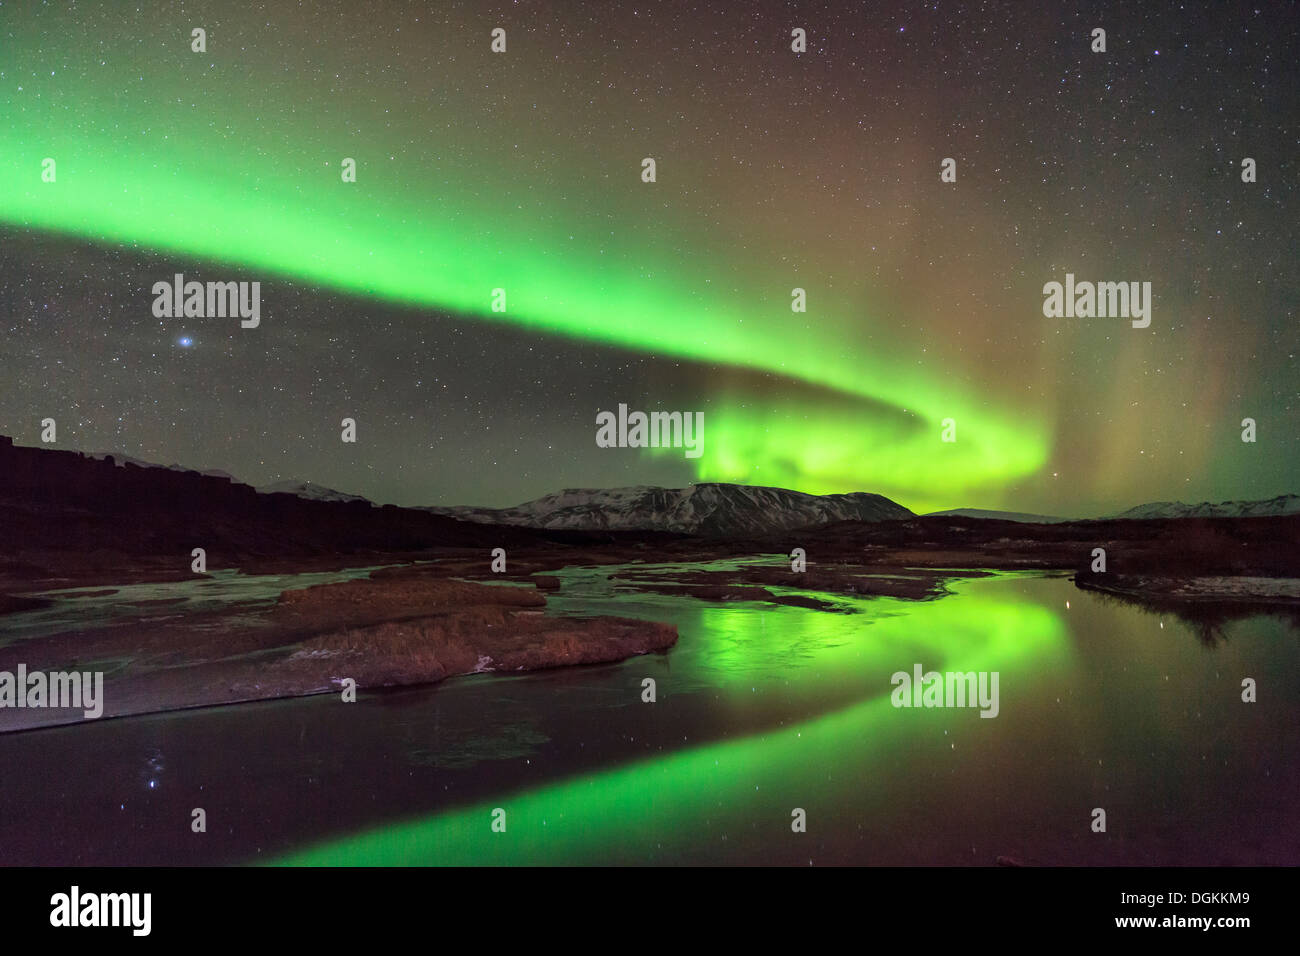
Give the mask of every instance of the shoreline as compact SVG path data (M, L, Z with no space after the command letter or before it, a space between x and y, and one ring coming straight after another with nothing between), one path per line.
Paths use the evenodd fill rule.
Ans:
M1107 575L1107 583L1102 583L1099 575L1076 574L1074 580L1079 589L1131 599L1137 602L1157 603L1173 607L1218 604L1257 606L1263 611L1268 608L1300 608L1300 578L1246 575L1192 576L1128 575Z
M1300 606L1300 578L1257 575L1194 576L1122 574L1095 575L1054 561L1027 561L1024 553L992 554L948 547L851 554L829 548L803 572L793 572L785 556L767 549L706 549L696 542L663 548L547 549L512 553L509 574L492 574L480 551L322 556L295 573L369 571L365 576L283 590L274 598L233 602L217 608L17 639L0 647L0 671L13 671L19 662L34 671L104 670L108 701L99 720L340 693L349 677L359 691L431 686L452 677L483 673L525 673L562 667L615 662L670 649L679 638L673 625L611 616L573 617L548 612L547 595L563 587L552 572L568 567L624 566L608 575L616 585L634 591L677 595L711 603L747 602L840 614L849 609L833 599L887 597L919 601L942 600L951 578L1009 571L1070 575L1078 588L1173 611L1231 605L1241 613L1284 611ZM85 723L78 709L0 707L0 735ZM101 569L57 589L98 588L74 597L111 596L126 583L150 582L150 568L136 566L111 583ZM36 609L55 600L9 588L9 596L24 603L13 613ZM701 569L691 564L738 558L745 563L732 569ZM291 573L274 561L241 574ZM167 572L157 583L202 579ZM184 599L166 598L135 607L167 605Z
M552 668L616 662L671 647L679 637L673 625L611 616L575 617L546 613L546 600L539 588L502 587L433 576L420 565L373 571L370 577L283 591L269 607L238 604L223 609L18 640L0 648L0 671L14 672L20 663L31 672L105 671L104 713L93 721L247 702L343 693L346 679L353 680L357 691L434 685L448 678L478 673L524 673ZM22 707L0 707L0 734L89 722L78 708Z

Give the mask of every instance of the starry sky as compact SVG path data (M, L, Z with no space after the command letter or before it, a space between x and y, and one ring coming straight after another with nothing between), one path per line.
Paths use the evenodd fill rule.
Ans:
M917 511L970 506L1088 517L1150 500L1259 498L1300 491L1296 300L1297 19L1291 4L753 3L355 3L0 3L0 432L37 445L42 417L58 421L58 446L224 470L252 484L299 478L391 503L508 506L561 488L732 481L816 492L878 491ZM595 415L622 402L634 409L705 412L704 453L596 447ZM234 318L155 318L151 286L180 272L189 280L261 282L261 325L244 330ZM1152 282L1151 327L1135 330L1125 318L1045 318L1043 284L1077 280ZM357 420L357 443L339 441L341 418ZM807 312L791 312L791 289L806 289ZM956 183L940 182L943 158L956 159ZM1257 161L1257 182L1241 182L1242 158ZM1240 441L1244 417L1257 421L1257 442ZM192 28L206 29L206 53L191 51ZM1093 28L1106 29L1106 53L1091 52ZM341 181L343 158L357 160L356 183ZM642 182L642 158L656 159L656 182ZM793 28L807 31L807 51L791 51ZM492 311L492 289L506 289L506 312ZM490 50L495 27L506 30L506 52ZM56 159L56 181L42 181L44 158ZM956 442L940 439L945 418L956 422Z

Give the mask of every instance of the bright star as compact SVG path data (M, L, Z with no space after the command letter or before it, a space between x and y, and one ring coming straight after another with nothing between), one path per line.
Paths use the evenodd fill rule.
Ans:
M190 347L193 343L193 339L188 336L183 336L178 340L178 344L182 347L186 348Z

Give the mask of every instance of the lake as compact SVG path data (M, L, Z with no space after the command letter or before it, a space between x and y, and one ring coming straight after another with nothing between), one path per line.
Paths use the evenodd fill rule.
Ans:
M563 587L546 595L553 612L582 615L612 614L673 622L681 637L672 651L613 664L515 675L477 674L430 687L366 693L347 705L333 695L117 719L0 736L0 860L8 864L902 864L991 865L1001 856L1032 865L1275 864L1300 862L1300 775L1293 729L1300 724L1300 642L1293 622L1262 614L1226 624L1212 643L1179 619L1077 589L1067 577L1024 572L955 577L945 598L921 602L800 592L835 603L836 612L643 593L608 578L622 567L557 571ZM891 704L892 673L926 670L999 673L998 716L982 719L977 708L899 708ZM1258 702L1242 702L1242 679L1256 681ZM195 807L206 811L206 833L190 831ZM684 570L732 567L732 561L673 566ZM1096 808L1105 810L1106 832L1092 829ZM646 678L655 681L655 702L642 701ZM801 810L806 832L791 828Z

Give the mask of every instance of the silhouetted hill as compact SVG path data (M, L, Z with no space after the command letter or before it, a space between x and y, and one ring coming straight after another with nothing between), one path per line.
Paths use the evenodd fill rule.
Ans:
M423 511L390 506L375 507L366 501L319 501L282 493L260 493L250 486L219 475L125 463L70 451L19 446L0 435L0 570L6 576L74 574L79 568L165 561L188 575L192 548L205 548L209 568L239 566L250 560L418 551L430 548L491 548L543 543L527 529L482 526Z

